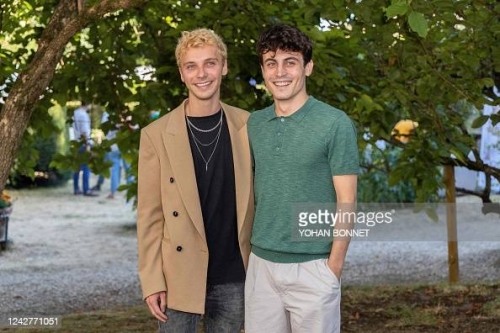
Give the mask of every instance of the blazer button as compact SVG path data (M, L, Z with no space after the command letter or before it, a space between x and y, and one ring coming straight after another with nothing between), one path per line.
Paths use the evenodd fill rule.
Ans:
M183 248L181 247L183 246L177 246L176 250L179 252L181 252Z
M170 183L174 183L174 178L172 177L170 177Z
M177 211L173 211L173 216L176 217L179 215Z

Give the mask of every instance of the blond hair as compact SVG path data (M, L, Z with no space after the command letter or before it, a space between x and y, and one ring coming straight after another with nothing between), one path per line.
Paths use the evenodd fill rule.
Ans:
M201 47L207 45L215 46L217 49L224 62L227 58L227 48L223 41L221 37L212 30L204 28L200 28L190 31L183 31L181 36L178 41L175 52L176 59L178 67L181 66L181 58L185 53L188 48L195 47Z

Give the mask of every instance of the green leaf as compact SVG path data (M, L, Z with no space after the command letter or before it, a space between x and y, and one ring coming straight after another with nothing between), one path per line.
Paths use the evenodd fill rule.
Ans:
M479 79L478 82L481 85L479 86L489 87L493 87L495 84L494 80L491 78L481 78L483 79Z
M465 144L460 142L459 142L455 144L456 146L464 156L467 156L471 150L471 148Z
M243 94L243 86L240 80L236 80L235 82L234 80L234 87L236 91L239 95Z
M427 216L434 222L438 222L439 221L439 217L435 209L431 208L427 208L425 211Z
M397 16L401 16L406 14L409 10L410 8L408 4L404 3L392 3L386 10L386 15L389 19Z
M341 103L342 101L342 103L347 101L347 99L344 94L340 93L336 93L335 96Z
M481 127L488 121L489 117L484 115L482 115L480 116L474 120L471 126L473 127L471 128L477 128Z
M500 123L500 114L494 114L490 116L491 122L492 120L492 125L495 126L496 126L496 124Z
M453 146L450 150L450 152L454 155L456 159L465 164L466 164L466 159L463 153L458 149L454 147Z
M412 30L417 33L420 37L425 38L427 35L429 29L428 26L427 22L423 14L418 12L413 11L409 14L408 18L408 22L410 26L411 30Z

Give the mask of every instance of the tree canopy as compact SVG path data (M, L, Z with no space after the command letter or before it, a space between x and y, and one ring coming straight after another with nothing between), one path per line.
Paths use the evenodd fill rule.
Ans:
M188 95L179 77L174 54L175 45L181 31L201 27L213 29L222 36L228 46L229 72L223 83L222 100L252 112L273 102L264 88L257 57L254 50L255 40L266 26L279 22L295 24L314 39L314 71L307 84L309 93L347 112L357 125L361 149L380 140L401 151L394 164L363 165L367 168L381 168L390 175L390 185L407 180L415 187L418 202L432 199L442 185L441 165L463 166L486 174L487 187L480 195L486 203L489 199L491 178L500 179L500 167L483 163L479 154L474 133L466 123L466 119L475 118L473 126L480 127L488 121L498 124L500 115L482 116L479 111L484 104L499 105L499 100L492 88L500 86L500 2L496 0L415 1L409 0L348 0L260 1L86 0L14 0L1 3L0 60L0 85L5 96L0 115L0 191L5 186L9 171L20 147L30 148L26 142L55 130L48 123L48 108L56 103L65 107L68 102L83 99L106 108L112 123L118 123L123 114L131 115L134 123L142 127L150 121L149 111L159 109L163 115L179 104ZM420 123L407 144L394 140L391 133L395 124L404 118ZM118 136L119 145L131 159L136 159L139 132L123 129Z

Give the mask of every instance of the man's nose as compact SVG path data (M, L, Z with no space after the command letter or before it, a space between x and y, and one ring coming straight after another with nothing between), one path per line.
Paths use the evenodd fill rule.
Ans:
M277 67L277 76L284 76L286 74L286 70L284 65L278 64Z
M206 71L204 67L200 67L200 69L198 71L197 76L200 78L202 78L206 76Z

